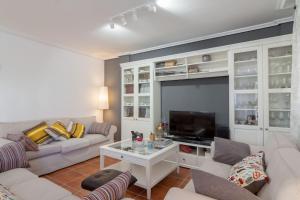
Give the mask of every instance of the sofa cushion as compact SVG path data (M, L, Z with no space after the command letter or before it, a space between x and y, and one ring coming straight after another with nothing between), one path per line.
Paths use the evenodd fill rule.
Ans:
M170 189L164 199L165 200L214 200L216 199L212 198L199 194L185 190L186 189L182 190L183 189L173 187L173 188Z
M39 147L38 149L38 144L35 143L29 138L22 133L18 133L20 134L7 134L7 139L15 142L21 142L25 148L26 151L38 151Z
M225 179L214 175L200 170L192 170L192 179L194 183L196 193L205 195L216 199L227 200L258 200L259 198L254 195L247 190L236 185L230 182L229 182Z
M0 123L0 137L2 138L6 138L8 133L15 134L15 133L19 134L21 132L30 128L31 128L37 124L41 122L42 121L25 121L21 122L14 122Z
M34 179L18 184L15 185L9 188L11 192L15 194L17 197L21 197L22 199L23 200L42 200L40 199L47 200L58 200L62 199L71 195L71 192L70 192L59 186L43 178L37 178L39 179Z
M215 175L226 179L228 176L230 172L232 166L230 165L225 164L217 162L208 159L203 162L199 169L201 170Z
M70 139L65 141L61 141L59 142L61 145L61 151L62 153L66 153L79 149L86 147L90 145L89 140L84 138L72 138Z
M75 123L79 123L77 122L84 124L85 126L85 131L88 131L92 123L96 121L96 116L89 116L89 117L73 118L70 120L74 122Z
M61 144L58 142L53 142L49 144L41 145L39 147L39 151L30 151L26 152L28 159L31 160L42 157L50 155L57 153L60 153L62 148L61 149Z
M234 141L227 139L216 137L214 139L214 148L215 146L213 159L218 162L220 162L226 164L233 165L240 161L244 158L250 155L250 148L248 144L243 143Z
M0 147L4 145L12 142L11 140L0 138Z
M108 138L102 135L98 134L87 134L84 136L84 140L85 139L89 140L91 146L92 145L97 144L105 142L109 140Z
M59 200L82 200L78 197L73 195L68 195L70 196L65 197L62 199Z
M264 150L265 154L265 159L267 166L272 156L276 149L283 148L290 148L297 149L297 147L296 143L292 141L294 139L290 136L292 135L284 134L272 134L272 136L269 136L266 142Z
M22 183L33 179L37 179L38 177L38 176L32 173L26 169L22 168L16 168L18 169L14 169L1 173L0 174L0 184L1 184L9 188L13 186L14 185Z
M300 153L298 150L291 148L282 148L274 151L270 160L269 164L267 168L267 173L270 179L270 183L265 185L258 194L262 199L268 200L272 200L274 199L279 200L296 199L300 199L300 157Z
M90 127L88 131L89 134L101 134L105 136L106 136L110 133L109 132L111 125L110 123L102 122L104 123L93 122Z

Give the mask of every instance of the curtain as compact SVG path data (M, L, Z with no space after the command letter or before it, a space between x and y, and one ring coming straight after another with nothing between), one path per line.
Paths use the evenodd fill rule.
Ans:
M300 141L300 0L296 0L297 9L296 9L294 17L293 38L293 57L292 78L293 98L292 104L292 108L293 114L291 117L292 134L298 137L298 141Z

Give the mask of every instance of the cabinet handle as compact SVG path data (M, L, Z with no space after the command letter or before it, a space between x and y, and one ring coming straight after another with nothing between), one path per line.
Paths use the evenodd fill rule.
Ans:
M270 129L267 128L264 130L268 131Z
M260 130L263 130L263 128L260 128Z

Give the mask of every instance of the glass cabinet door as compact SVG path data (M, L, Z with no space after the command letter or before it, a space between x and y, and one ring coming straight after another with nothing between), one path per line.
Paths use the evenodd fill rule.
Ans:
M124 76L123 78L124 82L123 80L124 93L125 95L128 94L134 94L134 69L125 69L123 75Z
M150 101L150 83L151 77L150 66L145 66L143 67L139 67L138 70L138 102L138 118L147 119L151 118L150 117L151 106Z
M284 46L280 47L268 48L268 93L268 112L269 116L268 119L270 128L274 127L275 128L290 128L290 123L291 101L291 82L292 60L292 46Z
M257 126L258 124L258 80L258 54L256 49L252 51L234 53L234 71L233 69L234 77L234 121L235 125L240 125Z
M134 116L134 107L135 109L134 102L134 94L135 90L134 85L135 77L134 72L134 68L129 68L131 69L124 69L123 74L123 98L123 117L133 118Z

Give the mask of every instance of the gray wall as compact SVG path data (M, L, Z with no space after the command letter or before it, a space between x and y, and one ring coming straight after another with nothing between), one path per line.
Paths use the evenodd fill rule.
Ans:
M104 114L104 120L112 123L117 125L120 131L121 112L120 114L121 106L121 96L120 98L121 90L120 63L122 63L163 56L192 51L215 47L237 43L260 39L288 34L292 33L293 27L293 22L289 22L270 27L246 32L210 39L176 46L160 49L132 55L128 55L122 56L118 58L105 61L105 83L109 87L110 99L110 104L111 110L105 111ZM117 133L116 139L120 139L120 132Z
M228 77L219 77L217 78L209 78L188 80L170 81L162 82L161 86L162 92L161 100L162 104L162 109L161 116L168 120L169 118L169 110L182 111L216 112L216 124L228 127L229 125L229 82Z
M116 135L115 136L115 140L120 140L121 136L120 132L121 122L120 118L121 116L121 78L120 59L113 59L109 60L106 60L104 64L105 64L105 85L108 86L109 90L109 103L110 109L104 111L104 121L109 122L117 126L118 127L118 131Z

